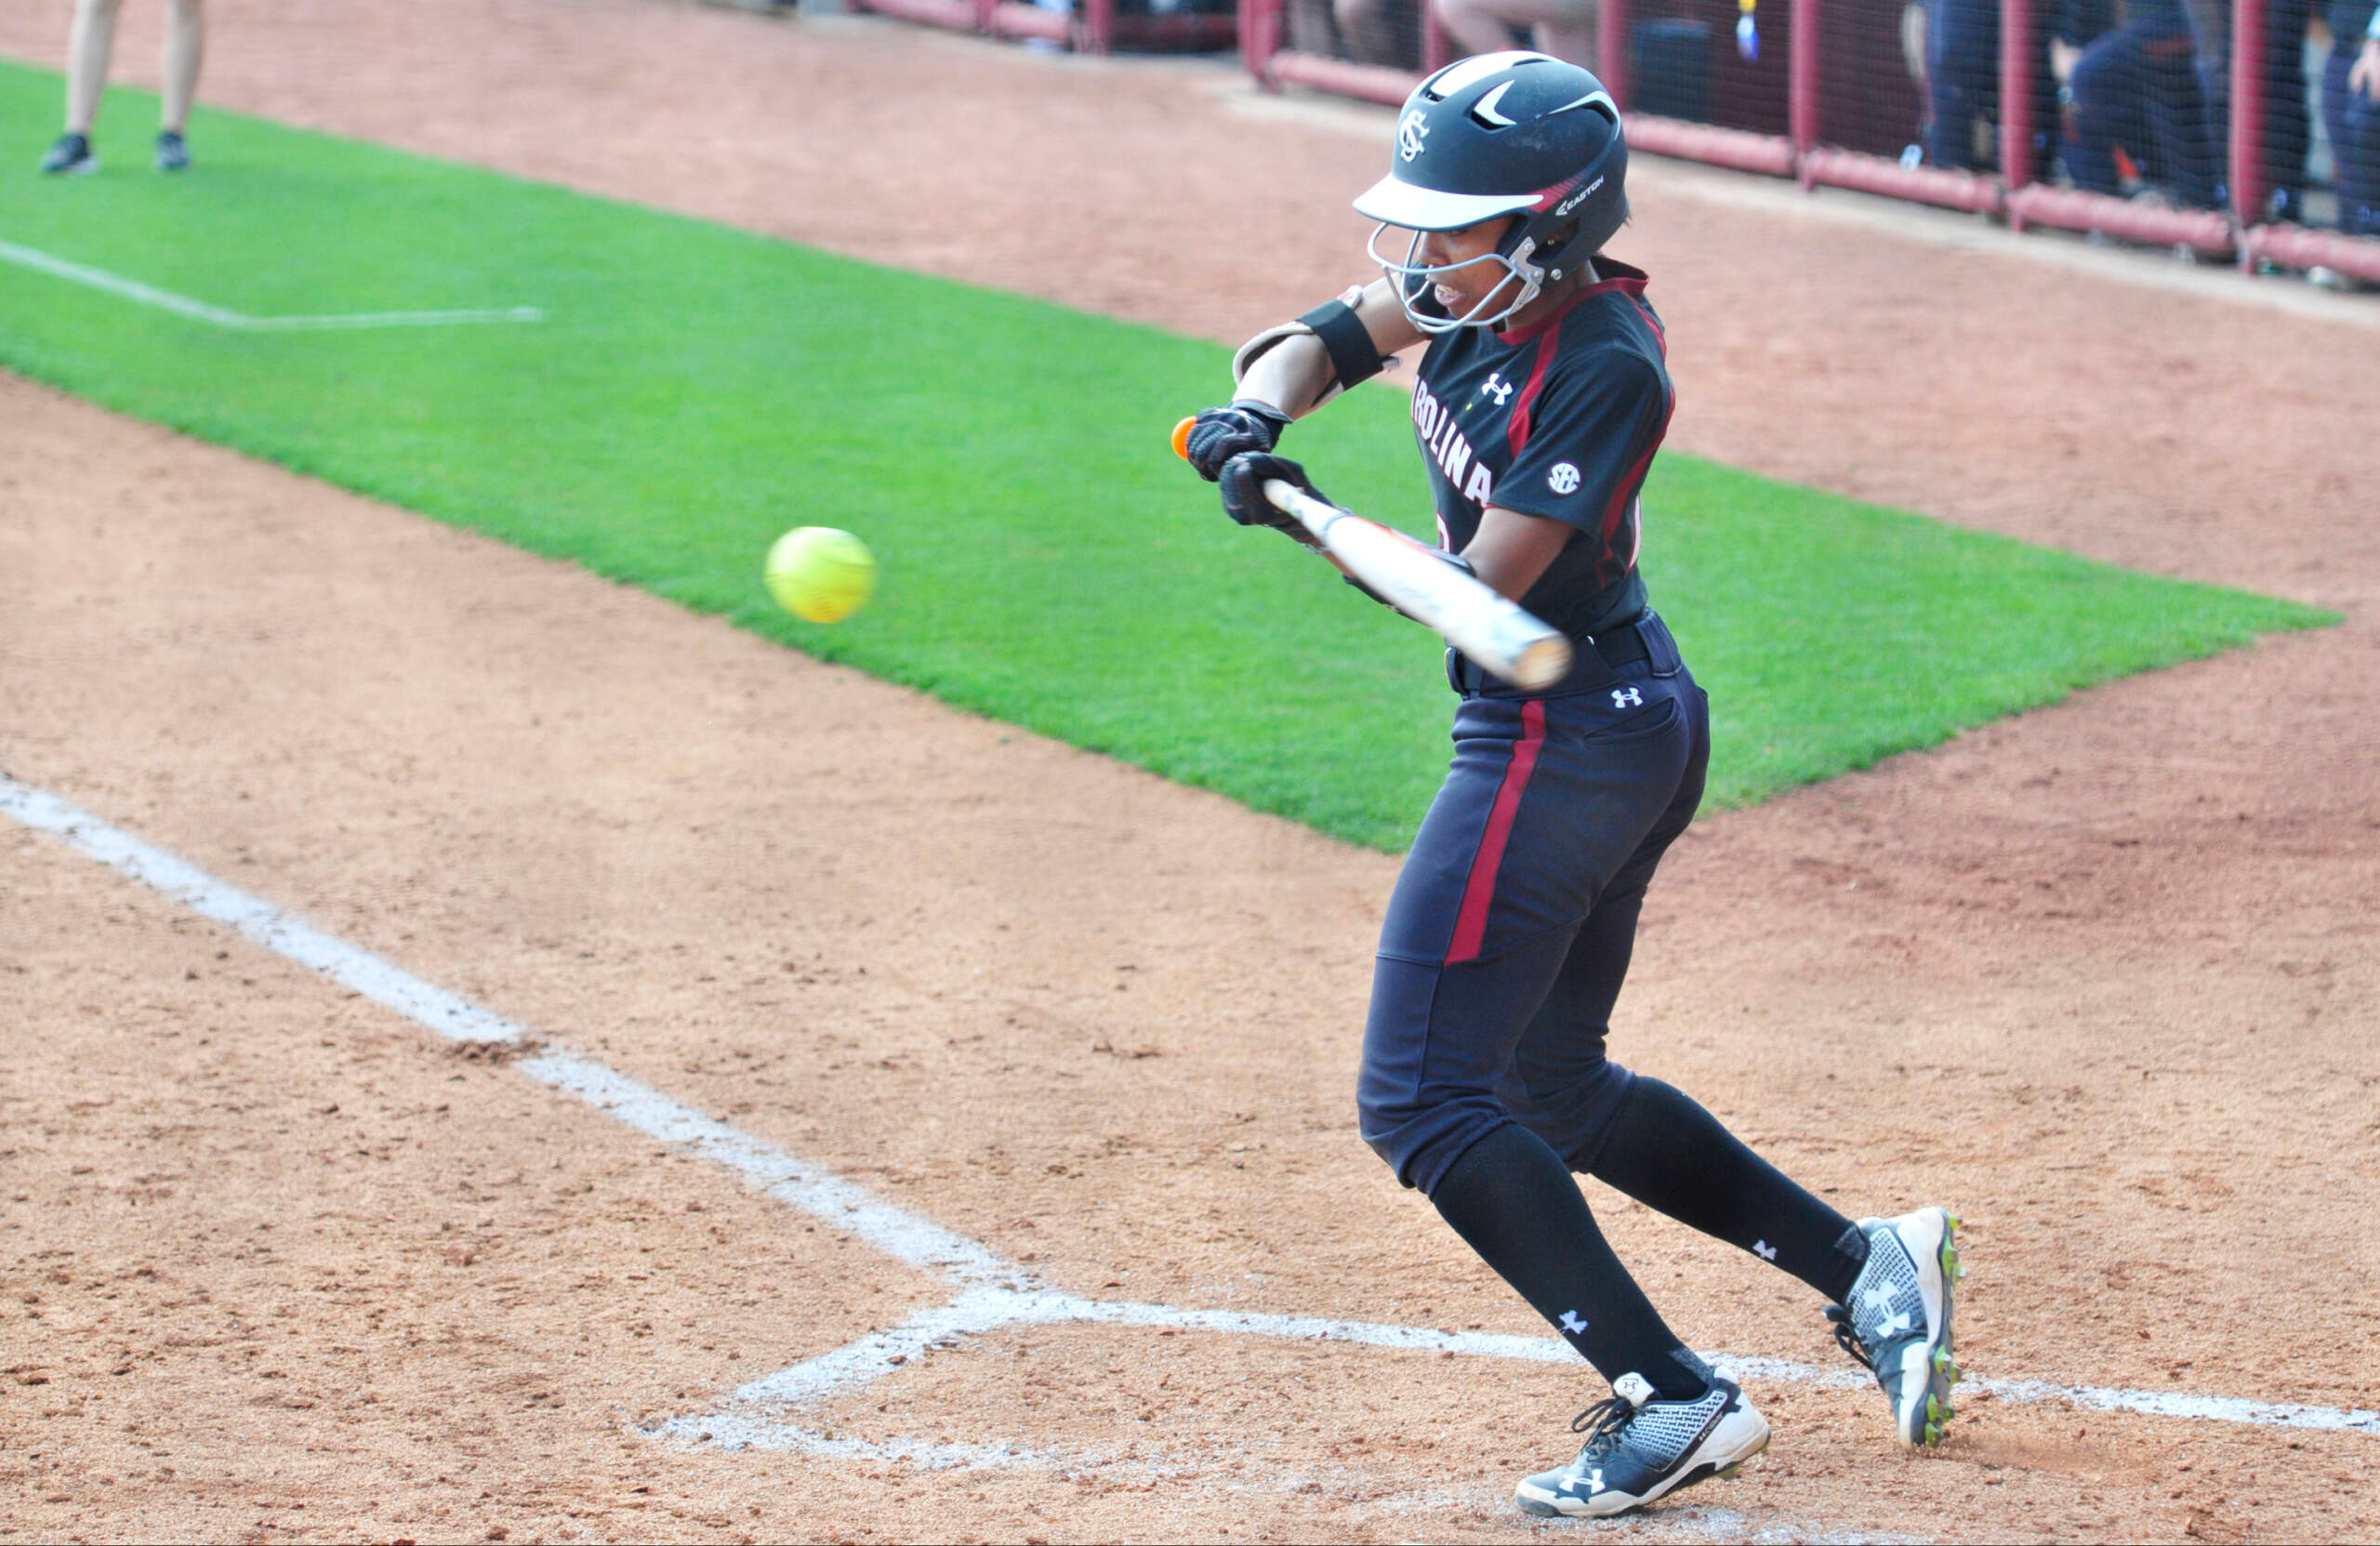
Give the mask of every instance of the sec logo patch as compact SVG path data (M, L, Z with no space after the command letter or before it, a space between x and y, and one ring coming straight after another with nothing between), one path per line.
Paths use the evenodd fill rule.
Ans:
M1580 485L1581 476L1578 467L1566 461L1554 465L1550 470L1548 476L1549 486L1555 494L1565 496L1574 493Z

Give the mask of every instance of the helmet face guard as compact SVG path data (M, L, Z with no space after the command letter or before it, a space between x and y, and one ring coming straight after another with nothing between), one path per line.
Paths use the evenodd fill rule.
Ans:
M1546 271L1528 261L1535 244L1525 236L1515 245L1508 235L1496 251L1453 264L1433 265L1420 261L1420 248L1427 231L1412 230L1402 261L1382 251L1382 240L1396 228L1383 222L1376 228L1367 250L1396 292L1408 318L1424 335L1436 336L1468 326L1498 326L1511 318L1541 294ZM1482 264L1498 264L1504 274L1478 301L1460 316L1419 309L1443 277ZM1509 293L1511 298L1500 307L1497 300Z
M1626 151L1616 103L1592 73L1546 55L1518 50L1467 58L1431 75L1413 91L1400 118L1389 175L1355 201L1355 209L1380 222L1368 250L1396 289L1409 321L1426 335L1504 323L1597 252L1628 218L1624 188ZM1517 216L1493 253L1458 264L1432 265L1420 261L1423 234L1458 230L1505 216ZM1458 318L1422 306L1441 278L1486 261L1505 270L1496 284ZM1381 249L1391 226L1414 232L1400 261Z

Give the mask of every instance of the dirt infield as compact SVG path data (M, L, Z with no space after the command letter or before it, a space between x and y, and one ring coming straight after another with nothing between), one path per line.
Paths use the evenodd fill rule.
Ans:
M0 377L0 768L699 1110L838 1172L1081 1298L1535 1336L1541 1328L1355 1140L1350 1084L1372 932L1395 862L776 649L643 596ZM1973 1225L1961 1351L1982 1375L2370 1410L2377 1406L2380 926L2380 382L2372 331L1741 206L1648 165L1622 254L1651 268L1677 354L1679 443L1742 464L2156 571L2245 585L2344 609L2346 626L2115 686L1691 831L1653 892L1620 1055L1680 1083L1850 1211L1952 1201ZM950 1298L947 1285L522 1077L505 1049L468 1054L19 826L0 821L0 1484L23 1538L1491 1539L1547 1535L1509 1510L1511 1472L1557 1457L1587 1381L1548 1364L1117 1326L1031 1325L959 1340L810 1414L844 1451L734 1450L642 1432ZM217 0L208 93L217 102L1228 338L1356 275L1361 229L1341 210L1380 153L1338 128L1256 114L1228 75L1192 64L1086 65L865 22L787 23L644 0ZM2094 1410L2012 1394L1969 1401L1938 1459L1895 1457L1872 1394L1781 1378L1752 1383L1779 1436L1744 1477L1620 1529L1633 1538L2367 1539L2380 1529L2375 1434ZM1596 1206L1674 1324L1701 1347L1831 1368L1839 1361L1805 1296L1770 1273L1597 1190ZM55 63L64 19L0 10L0 53ZM936 1471L898 1458L905 1441L972 1446L990 1463ZM134 0L126 61L149 71L155 19Z

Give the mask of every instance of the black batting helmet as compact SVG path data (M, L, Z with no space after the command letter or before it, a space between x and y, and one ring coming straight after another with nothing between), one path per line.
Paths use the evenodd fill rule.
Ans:
M1586 70L1538 52L1506 51L1465 59L1431 74L1408 98L1398 126L1388 175L1354 202L1357 211L1382 223L1373 238L1373 255L1397 287L1416 325L1430 333L1503 321L1534 298L1543 284L1576 268L1602 247L1628 218L1625 192L1626 148L1616 104L1598 80ZM1515 213L1520 215L1494 255L1518 282L1516 298L1489 314L1454 318L1415 309L1441 271L1415 262L1421 232L1449 231ZM1402 263L1380 254L1378 243L1391 226L1416 232ZM1500 285L1473 312L1488 311L1505 288Z

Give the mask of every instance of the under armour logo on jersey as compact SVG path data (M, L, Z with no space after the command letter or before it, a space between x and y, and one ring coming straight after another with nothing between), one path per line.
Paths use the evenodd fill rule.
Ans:
M1575 465L1567 462L1559 462L1549 470L1548 484L1555 494L1567 496L1576 491L1582 482L1580 470Z
M1505 406L1515 389L1515 385L1501 381L1501 373L1491 373L1480 389L1481 394L1494 397L1499 407Z
M1560 1318L1560 1327L1567 1333L1574 1335L1583 1333L1588 1328L1588 1322L1578 1315L1576 1310L1567 1310Z
M1777 1248L1761 1239L1754 1242L1752 1249L1753 1252L1765 1260L1772 1262L1776 1261L1778 1253Z
M1397 139L1399 154L1404 161L1409 162L1417 158L1422 152L1428 126L1423 112L1418 109L1407 113L1398 127Z
M1610 694L1616 709L1642 706L1644 700L1639 690L1632 686L1611 690Z

